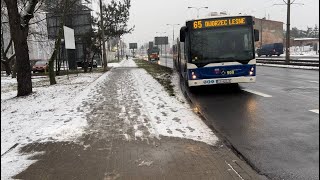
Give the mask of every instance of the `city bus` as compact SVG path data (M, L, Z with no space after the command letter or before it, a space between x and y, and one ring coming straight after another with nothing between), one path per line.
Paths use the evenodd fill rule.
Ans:
M187 21L185 26L180 29L180 35L174 48L176 57L174 60L175 68L179 73L186 84L191 89L196 86L212 85L219 84L248 83L252 83L256 81L255 41L259 41L259 31L254 29L254 21L252 16L220 16L218 17L214 17Z

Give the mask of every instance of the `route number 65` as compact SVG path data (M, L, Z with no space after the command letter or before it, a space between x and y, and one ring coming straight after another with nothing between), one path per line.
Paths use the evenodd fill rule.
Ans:
M193 24L194 29L197 29L202 28L202 22L200 21L194 21Z

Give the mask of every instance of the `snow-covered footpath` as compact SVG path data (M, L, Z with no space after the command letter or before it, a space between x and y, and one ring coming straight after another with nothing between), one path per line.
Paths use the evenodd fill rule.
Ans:
M97 94L96 88L102 85L107 79L112 70L104 74L98 73L91 73L65 76L57 78L58 84L53 86L48 86L48 79L44 77L33 79L34 89L34 93L27 97L16 97L16 82L8 77L1 77L1 179L9 179L26 168L35 161L27 159L32 155L25 155L19 154L19 148L29 143L37 142L58 141L70 141L77 142L83 134L88 126L85 114L91 111L83 106L83 102L88 100L92 101L92 97ZM154 130L161 135L192 139L214 145L218 139L208 127L203 123L199 117L195 115L187 104L181 103L183 96L176 86L177 97L171 97L164 91L163 87L144 70L139 70L135 76L137 77L137 87L141 93L140 101L144 105L144 109L149 115L153 125ZM119 64L108 64L115 67L122 66L135 66L133 60L123 61ZM156 111L159 100L164 103L163 112ZM154 90L147 93L142 93L151 88ZM176 77L173 81L178 84ZM173 121L169 118L176 119Z

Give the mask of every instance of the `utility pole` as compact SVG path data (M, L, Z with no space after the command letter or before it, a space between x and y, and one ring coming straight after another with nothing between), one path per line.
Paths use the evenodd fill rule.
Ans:
M286 51L285 64L289 64L290 62L290 18L291 12L290 14L291 9L291 5L293 4L297 4L304 5L303 3L293 3L296 1L294 0L293 1L292 3L290 0L286 0L288 1L286 3L285 0L283 0L284 4L272 4L275 5L287 5L287 17L286 34Z
M287 26L286 30L287 28L286 33L286 55L285 64L289 64L290 62L290 7L291 5L290 0L288 0L287 4L286 2L287 6L287 24L286 28Z
M262 37L263 39L263 17L260 21L260 27L261 25L260 30L261 30L260 33L261 31L260 35L261 33L260 38L260 50L262 47L263 43L262 39L263 41Z
M101 26L101 31L102 47L103 49L102 50L103 54L102 52L102 56L104 67L104 71L106 71L108 66L107 65L106 51L105 44L104 30L103 19L103 11L102 0L98 0L100 1L100 10Z
M179 24L167 24L167 26L170 26L171 25L173 29L173 36L172 47L174 44L174 40L175 42L174 37L174 26L177 25L181 25Z

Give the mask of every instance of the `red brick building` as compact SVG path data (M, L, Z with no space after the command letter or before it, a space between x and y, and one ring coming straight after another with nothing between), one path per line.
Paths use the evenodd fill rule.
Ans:
M277 43L283 43L284 36L283 33L283 22L271 20L264 19L254 18L255 23L254 28L255 29L259 30L260 34L260 39L257 43L256 41L256 47L262 47L260 46L264 44Z

